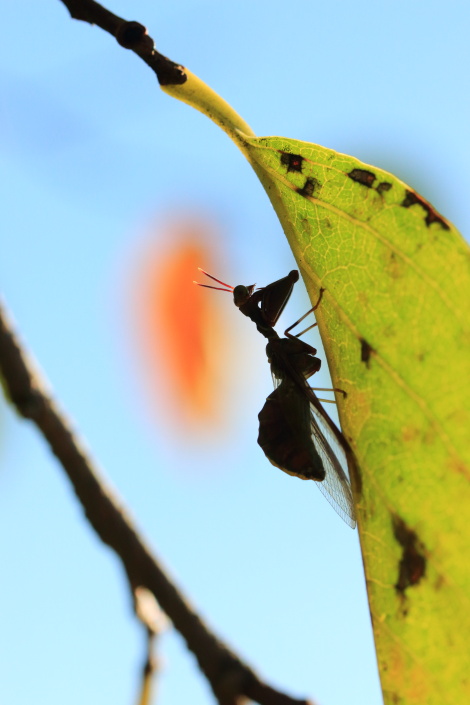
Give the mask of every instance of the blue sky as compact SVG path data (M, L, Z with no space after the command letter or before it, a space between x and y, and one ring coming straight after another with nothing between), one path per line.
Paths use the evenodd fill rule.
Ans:
M99 29L71 20L59 0L37 3L18 0L3 8L4 32L0 51L2 228L1 291L22 335L102 468L175 578L216 631L269 681L292 694L312 696L320 704L380 705L381 701L357 534L340 521L316 488L274 470L256 444L258 412L272 385L261 342L253 328L225 301L238 362L226 370L234 391L227 402L227 431L208 444L165 423L163 408L160 426L148 413L126 304L134 260L151 230L159 231L170 213L195 210L219 225L225 239L219 246L220 276L232 283L269 283L295 266L275 214L250 168L227 137L205 117L163 94L149 68ZM146 25L162 53L187 66L229 101L259 135L279 134L321 144L391 171L413 186L465 234L470 232L467 202L470 189L469 151L468 30L469 10L466 2L323 3L237 2L162 3L121 0L108 8ZM119 563L88 527L66 479L35 430L0 406L0 552L4 576L0 584L0 701L13 704L106 702L121 705L133 702L144 644ZM160 703L204 704L213 698L179 637L170 631L161 641ZM281 321L288 325L307 309L300 284ZM308 341L320 347L315 333Z

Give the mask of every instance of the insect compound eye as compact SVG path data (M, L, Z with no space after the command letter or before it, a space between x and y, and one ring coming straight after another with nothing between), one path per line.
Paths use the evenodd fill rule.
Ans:
M251 295L250 288L243 285L239 285L234 288L233 293L234 302L237 307L242 306L249 299Z

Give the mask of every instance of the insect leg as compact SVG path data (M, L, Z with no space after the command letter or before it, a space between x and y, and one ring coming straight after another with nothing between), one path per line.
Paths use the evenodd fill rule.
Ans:
M311 388L315 391L320 391L337 392L343 394L344 397L348 396L347 395L347 394L344 390L337 388ZM331 403L335 403L337 402L333 402Z
M309 330L318 325L316 322L304 330L294 336L289 331L305 319L308 315L316 310L320 305L325 289L320 288L319 296L317 302L311 309L287 329L285 332L286 337L293 339L294 338L298 338ZM343 390L339 388L311 388L315 391L328 391L341 393L345 399L348 394ZM319 399L319 401L330 403L336 403L336 401ZM313 373L305 374L307 379ZM304 345L310 347L303 340Z
M294 336L289 332L305 319L309 314L314 312L317 309L321 302L324 290L322 287L320 290L319 297L316 304L309 310L300 318L285 330L286 337L291 338L297 338L302 335L309 330L318 325L317 323L314 323L304 330Z

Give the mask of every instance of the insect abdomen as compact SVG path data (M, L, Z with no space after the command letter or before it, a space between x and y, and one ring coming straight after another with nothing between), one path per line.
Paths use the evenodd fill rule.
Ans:
M301 392L294 383L286 378L277 389L269 395L259 415L259 428L258 443L271 463L285 472L303 479L322 481L325 477L325 472L322 461L316 450L311 437L310 426L310 408L308 400Z

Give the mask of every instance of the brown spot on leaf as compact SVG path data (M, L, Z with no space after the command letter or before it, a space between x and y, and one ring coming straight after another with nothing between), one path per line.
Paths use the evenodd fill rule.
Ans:
M399 279L403 274L404 267L404 263L402 259L397 257L396 253L392 251L392 252L386 254L386 265L387 271L390 277L394 279Z
M369 365L371 355L376 352L374 349L364 338L360 338L361 348L361 362L365 363L369 369L370 363Z
M354 457L349 457L348 468L355 493L357 499L359 499L362 495L363 486L362 475L359 467L357 462ZM351 442L352 438L348 438L349 442Z
M422 432L420 428L416 426L411 423L411 424L402 427L401 433L403 442L406 443L412 443L418 441L421 437Z
M361 184L371 189L375 180L377 176L372 172L364 169L356 168L347 174L352 180Z
M388 182L380 182L376 188L376 189L379 194L381 194L388 191L392 188L392 184Z
M287 167L287 172L302 172L302 164L304 159L302 156L285 152L281 152L281 164Z
M311 223L310 222L308 218L303 218L301 221L301 225L304 232L307 236L311 237L312 229Z
M417 585L425 575L427 560L425 554L425 549L417 534L406 524L402 518L396 515L392 515L393 531L395 538L402 548L402 554L398 566L398 578L395 586L396 592L403 596L406 590L410 587Z
M443 217L422 197L414 191L406 190L406 194L404 199L401 204L403 207L408 208L414 205L420 205L426 213L425 221L428 228L432 223L437 223L444 229L449 231L450 227Z
M308 197L312 196L316 188L320 185L318 181L315 178L307 177L303 187L296 189L298 194L303 196Z

